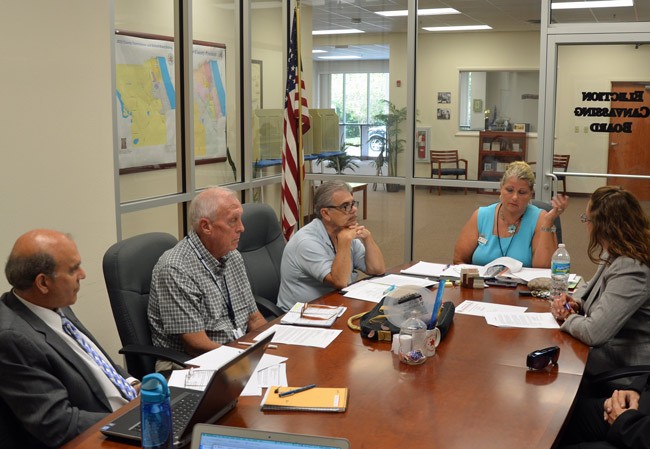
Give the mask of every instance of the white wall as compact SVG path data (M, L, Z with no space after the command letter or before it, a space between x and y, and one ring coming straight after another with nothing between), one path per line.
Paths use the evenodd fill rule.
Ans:
M0 96L2 103L0 110L0 185L3 222L0 238L0 256L3 266L16 238L29 229L43 227L72 233L78 245L87 277L82 283L75 311L110 353L116 357L119 343L107 296L101 265L104 252L116 239L113 158L111 67L111 40L112 26L110 0L52 2L48 0L22 0L18 2L3 2L0 29L4 38L0 40ZM5 292L9 287L4 276L0 276L0 289Z

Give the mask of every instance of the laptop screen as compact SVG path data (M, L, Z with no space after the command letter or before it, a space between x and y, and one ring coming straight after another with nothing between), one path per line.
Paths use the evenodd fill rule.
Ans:
M346 439L277 432L271 432L251 429L212 425L199 424L195 426L192 441L192 449L345 449L349 448L349 443Z

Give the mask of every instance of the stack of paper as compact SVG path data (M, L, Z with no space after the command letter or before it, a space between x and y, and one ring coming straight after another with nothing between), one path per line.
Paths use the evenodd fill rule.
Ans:
M307 326L326 327L331 327L336 319L348 309L343 306L332 306L317 304L309 304L298 302L281 318L281 324L290 324Z
M437 284L437 282L427 279L392 274L381 277L376 277L363 280L349 286L343 290L345 296L350 298L363 300L377 303L391 291L397 287L404 286L429 287Z

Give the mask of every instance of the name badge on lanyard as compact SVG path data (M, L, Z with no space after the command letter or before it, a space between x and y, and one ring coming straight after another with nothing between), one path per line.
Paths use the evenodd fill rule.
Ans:
M233 328L233 333L234 339L238 339L242 337L244 335L243 331L239 328L235 328L234 330Z
M478 239L478 244L483 245L487 244L487 240L484 235L480 235Z

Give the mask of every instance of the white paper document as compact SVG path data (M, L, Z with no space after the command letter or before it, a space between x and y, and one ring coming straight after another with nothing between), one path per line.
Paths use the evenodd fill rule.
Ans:
M285 366L286 357L264 354L242 393L241 396L261 396L263 388L274 385L287 386L286 365ZM193 389L203 391L207 385L212 375L217 368L209 368L202 367L198 368L176 370L172 371L167 385L177 387ZM234 349L236 353L242 351L235 348L225 348ZM231 351L222 351L224 353ZM215 351L222 348L217 348Z
M456 307L455 312L456 313L477 316L486 316L487 313L499 312L500 313L522 313L526 311L526 307L487 303L476 301L466 300Z
M450 265L420 261L407 269L401 270L401 273L406 274L412 275L427 276L438 277L442 276L446 269L450 268Z
M377 303L393 289L400 286L405 286L428 287L437 285L437 282L427 279L405 276L394 274L390 274L385 276L372 278L363 280L349 286L345 290L344 296L351 298Z
M522 328L535 328L558 329L560 327L550 312L540 313L515 313L493 312L489 312L485 314L486 322L491 325L499 327Z
M325 348L343 331L335 329L327 329L310 327L279 325L276 329L272 342L277 343Z
M203 354L187 361L186 364L200 367L204 369L210 369L215 370L224 365L244 350L224 345Z

